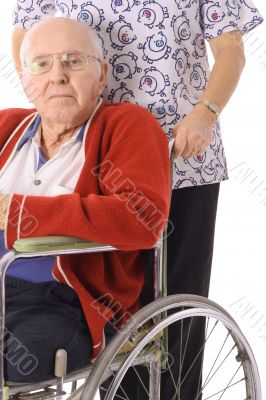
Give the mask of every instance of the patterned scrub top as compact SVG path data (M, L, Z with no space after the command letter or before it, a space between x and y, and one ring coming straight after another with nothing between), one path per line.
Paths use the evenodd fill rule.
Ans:
M149 109L169 137L174 126L189 112L198 101L207 83L210 71L205 46L208 40L229 31L240 30L243 34L251 30L263 21L254 4L248 0L105 0L17 0L13 23L17 27L29 28L40 20L55 14L86 22L97 31L103 44L105 58L110 64L110 77L104 96L107 102L133 102ZM176 159L174 167L173 189L213 183L227 179L227 171L223 145L221 139L219 121L213 127L213 139L203 155L190 158L180 157Z

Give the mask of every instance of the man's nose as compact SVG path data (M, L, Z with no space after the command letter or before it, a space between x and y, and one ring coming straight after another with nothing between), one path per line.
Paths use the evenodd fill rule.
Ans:
M68 80L68 75L62 63L59 58L54 58L52 67L50 73L50 78L51 82L56 83L66 83Z

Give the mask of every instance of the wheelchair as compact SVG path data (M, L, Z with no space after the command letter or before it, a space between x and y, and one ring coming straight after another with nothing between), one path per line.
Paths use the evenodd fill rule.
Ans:
M0 391L2 400L67 400L98 400L100 389L104 400L131 400L124 387L124 377L129 368L136 374L148 400L160 400L160 380L166 370L171 374L174 394L173 400L245 400L262 400L260 377L254 356L248 343L237 324L224 309L209 299L194 295L166 295L166 241L162 238L152 250L154 301L142 308L127 321L110 341L95 362L88 362L87 368L66 375L67 356L64 349L58 349L55 359L55 377L44 382L21 384L14 382L4 382L4 357L1 351L0 368ZM4 279L8 267L16 258L29 258L35 256L60 255L112 251L117 251L111 246L88 242L82 239L65 237L51 237L47 238L21 239L15 242L14 249L0 259L1 283L1 349L4 345L5 293ZM190 339L190 332L192 324L199 319L203 321L206 339L189 366L185 365L186 349ZM175 326L180 345L179 375L174 377L171 373L172 358L167 349L168 326ZM182 398L182 386L197 365L197 359L201 359L199 386L195 399Z

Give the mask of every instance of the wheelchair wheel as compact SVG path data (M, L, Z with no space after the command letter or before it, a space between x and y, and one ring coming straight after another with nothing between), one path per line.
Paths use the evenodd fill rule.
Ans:
M261 390L258 369L252 352L248 343L234 320L228 313L215 303L202 297L190 295L175 295L159 299L148 305L135 314L111 341L98 359L85 385L81 398L83 400L91 400L96 398L97 391L101 389L101 399L108 400L128 400L145 399L160 400L160 381L164 379L164 373L168 376L167 385L172 397L168 399L185 400L242 400L246 399L255 400L261 400ZM200 321L203 334L203 344L200 345L196 354L187 354L186 349L190 340L196 340L191 338L192 326ZM173 356L167 352L167 333L176 332L179 348L178 363L174 367ZM132 395L132 385L129 390L125 375L129 370L140 381L137 386L142 394L136 397ZM198 378L197 388L192 397L188 398L184 388L188 386L190 378L194 373ZM125 346L129 347L124 353Z

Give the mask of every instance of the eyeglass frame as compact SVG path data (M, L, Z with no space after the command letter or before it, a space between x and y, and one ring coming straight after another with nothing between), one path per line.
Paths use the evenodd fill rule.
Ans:
M34 57L29 60L25 60L24 62L24 66L29 73L33 75L41 75L50 71L53 67L54 63L54 58L59 59L64 69L72 72L84 70L89 64L88 59L91 58L97 60L100 64L104 61L98 57L92 55L77 51L74 51L70 52L65 52L39 55ZM87 62L84 66L84 68L71 70L72 69L67 69L62 58L63 55L67 55L69 54L81 54L86 56ZM48 57L52 59L51 68L46 71L37 73L33 73L29 68L29 64L35 59L40 57Z

